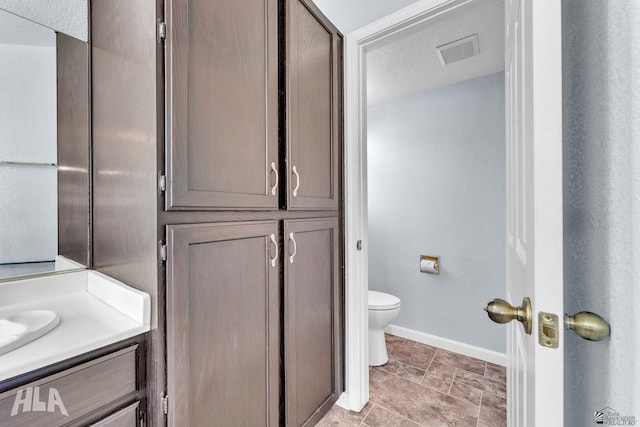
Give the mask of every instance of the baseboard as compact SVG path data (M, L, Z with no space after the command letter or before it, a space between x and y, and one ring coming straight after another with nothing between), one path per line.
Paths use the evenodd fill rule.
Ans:
M391 324L385 330L387 333L418 342L479 359L502 366L506 366L506 354L497 352L455 341L414 330Z
M348 392L343 392L338 399L335 404L341 407L350 411L357 412L361 412L368 402L369 401L365 401L364 404L357 402L353 402L352 396L350 396Z

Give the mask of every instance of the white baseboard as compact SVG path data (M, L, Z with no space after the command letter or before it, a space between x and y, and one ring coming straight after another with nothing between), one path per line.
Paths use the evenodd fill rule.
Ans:
M336 402L336 406L337 405L345 409L350 409L350 400L348 394L343 392L340 396Z
M343 392L335 403L336 405L353 412L361 412L364 407L368 401L363 404L358 402L354 402L351 396L347 392Z
M505 366L507 361L506 354L497 352L436 336L391 324L385 330L387 333L418 342L479 359L498 365Z

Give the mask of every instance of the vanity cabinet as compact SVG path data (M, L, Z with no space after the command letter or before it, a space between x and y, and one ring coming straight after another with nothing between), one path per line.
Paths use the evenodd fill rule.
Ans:
M311 0L286 0L286 41L285 67L286 93L284 103L286 107L287 179L287 209L302 210L322 209L338 210L338 164L339 160L338 145L341 129L341 106L342 102L341 77L342 41L337 29L324 17Z
M339 362L339 331L338 222L336 218L320 219L288 220L284 222L284 237L287 244L284 261L285 282L284 289L284 360L285 366L286 426L315 425L338 398L340 381Z
M144 417L143 411L145 398L144 340L141 338L121 345L111 346L117 350L105 349L82 356L82 362L65 362L30 373L25 382L19 378L12 380L11 388L0 392L0 424L7 427L18 426L41 427L94 425L103 426L137 426L142 425Z
M279 423L280 357L279 265L278 225L276 221L168 226L168 249L167 280L167 336L168 390L169 399L168 426L266 426L277 427Z
M278 41L278 0L213 1L209 0L166 0L167 35L165 57L166 62L167 182L166 208L173 210L232 209L278 209Z

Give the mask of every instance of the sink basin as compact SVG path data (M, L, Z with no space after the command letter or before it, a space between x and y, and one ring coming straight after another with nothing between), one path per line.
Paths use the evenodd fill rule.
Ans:
M30 310L28 311L19 312L0 318L0 355L4 354L22 346L44 335L56 327L60 321L58 314L50 310Z

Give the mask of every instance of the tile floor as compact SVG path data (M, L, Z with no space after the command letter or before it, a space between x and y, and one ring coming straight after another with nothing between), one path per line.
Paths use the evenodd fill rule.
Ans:
M319 427L336 426L398 427L434 426L497 427L506 426L506 371L504 367L395 336L386 334L389 362L381 367L370 368L370 401L360 413L350 412L335 405L319 423Z

